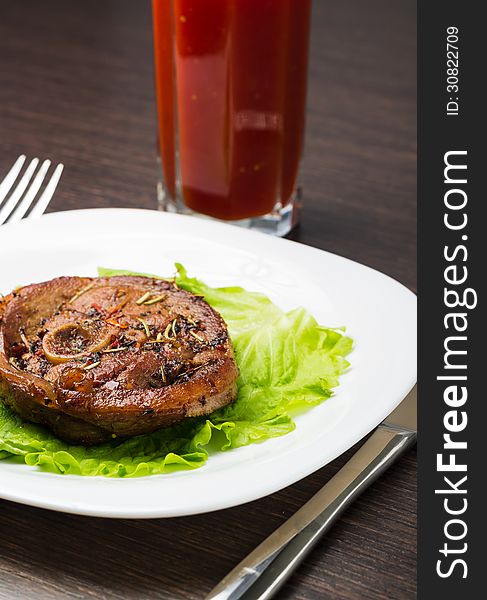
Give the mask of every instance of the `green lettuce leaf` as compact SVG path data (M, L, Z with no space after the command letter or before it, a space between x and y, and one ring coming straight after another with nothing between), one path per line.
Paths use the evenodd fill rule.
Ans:
M223 451L287 434L295 428L294 415L320 403L330 397L339 382L339 376L350 366L345 357L352 349L352 341L342 329L322 327L303 307L285 313L264 295L237 287L212 288L196 278L189 277L183 266L177 263L176 283L182 288L200 295L222 315L228 326L240 372L237 398L234 403L211 414L209 418L194 418L172 427L163 429L149 435L137 436L124 441L116 440L92 447L72 446L56 437L46 428L26 422L0 402L0 459L16 459L54 473L114 477L129 477L160 474L182 469L193 469L204 465L211 452ZM101 268L98 275L103 276L146 274Z

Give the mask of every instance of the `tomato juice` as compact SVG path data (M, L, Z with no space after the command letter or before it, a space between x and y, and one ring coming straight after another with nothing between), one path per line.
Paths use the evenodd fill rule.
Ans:
M310 0L153 0L154 46L159 125L159 145L166 195L174 201L179 193L185 206L196 212L227 220L239 220L271 213L276 205L284 206L290 202L295 190L304 137L310 7Z

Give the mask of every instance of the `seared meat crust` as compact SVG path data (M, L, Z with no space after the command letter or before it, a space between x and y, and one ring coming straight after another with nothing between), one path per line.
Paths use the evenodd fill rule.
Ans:
M130 436L148 433L186 418L208 414L234 400L238 373L225 322L202 298L178 288L174 282L143 277L118 276L109 278L62 277L43 283L27 286L0 300L0 394L5 402L25 419L49 426L56 435L71 443L94 444L119 436Z

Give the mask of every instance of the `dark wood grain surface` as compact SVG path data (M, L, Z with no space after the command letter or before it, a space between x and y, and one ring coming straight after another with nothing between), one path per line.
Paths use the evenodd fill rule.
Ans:
M64 161L66 169L50 210L96 207L155 207L155 124L150 9L146 0L42 0L2 0L0 7L0 179L19 153ZM414 0L315 0L311 52L307 145L302 181L305 192L305 208L300 228L291 237L370 265L415 289L416 169L415 148L416 59L415 4ZM92 598L115 599L200 599L232 567L318 490L350 456L351 450L331 464L294 485L262 500L212 514L167 520L121 521L70 516L0 501L0 599L31 598L46 600ZM416 473L415 451L411 451L385 474L348 511L280 593L280 599L407 599L416 597Z

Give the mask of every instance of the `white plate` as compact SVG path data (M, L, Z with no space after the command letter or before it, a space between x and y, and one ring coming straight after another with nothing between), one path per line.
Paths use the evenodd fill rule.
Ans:
M416 380L416 296L396 281L374 270L338 256L296 243L208 221L153 211L122 209L98 209L49 214L34 222L25 221L0 228L0 292L6 293L18 285L41 281L62 275L96 275L97 265L167 275L174 273L174 261L182 262L190 273L213 285L239 284L248 289L262 291L285 310L302 305L327 326L347 326L347 332L355 339L355 348L350 356L352 367L343 377L334 397L296 419L297 429L286 436L211 456L205 466L196 470L132 479L67 476L46 473L28 466L0 461L0 498L71 513L106 517L137 518L169 517L201 513L237 505L277 491L312 473L348 449L381 422L405 396Z

